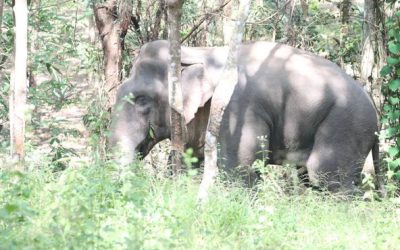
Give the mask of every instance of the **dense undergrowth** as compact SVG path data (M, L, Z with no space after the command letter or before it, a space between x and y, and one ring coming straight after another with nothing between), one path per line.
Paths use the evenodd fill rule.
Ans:
M175 179L151 175L140 163L127 168L121 168L110 162L101 164L85 165L78 168L69 168L59 173L45 167L35 168L26 173L0 170L0 249L168 249L172 248L183 249L394 249L400 245L400 205L393 200L365 202L357 199L346 201L336 196L305 190L296 193L284 187L279 179L262 183L254 190L243 188L236 184L219 181L212 191L208 201L200 205L196 199L198 180L190 175L183 175Z
M389 180L389 187L393 189L397 189L400 182L400 12L398 9L393 16L387 20L386 25L388 32L388 53L387 64L382 68L381 73L382 77L387 77L386 82L382 90L385 94L386 100L384 107L384 114L382 119L382 123L385 129L381 132L381 136L385 138L389 145L385 159L384 158L388 171L387 175ZM396 1L390 1L394 3Z

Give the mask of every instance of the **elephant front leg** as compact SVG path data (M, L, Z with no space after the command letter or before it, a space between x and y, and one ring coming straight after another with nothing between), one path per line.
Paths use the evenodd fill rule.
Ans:
M269 134L264 131L262 136L257 133L251 136L245 136L256 132L249 129L248 131L245 131L244 136L239 144L239 150L238 154L239 158L239 165L238 170L241 176L245 181L248 186L254 186L256 182L260 179L260 174L266 166L269 161L270 154L269 153Z
M254 113L249 112L244 116L234 122L223 124L222 123L220 136L221 152L221 156L224 168L228 172L234 173L234 177L238 175L251 187L259 177L259 175L255 169L251 167L255 160L260 159L267 161L268 157L269 142L270 134L269 129L265 122Z

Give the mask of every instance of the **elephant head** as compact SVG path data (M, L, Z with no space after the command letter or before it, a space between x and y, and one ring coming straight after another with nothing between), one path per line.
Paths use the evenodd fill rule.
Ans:
M117 100L113 111L112 118L110 146L120 152L121 163L126 164L131 162L136 154L140 154L142 157L146 156L153 146L160 141L170 137L170 110L168 100L168 89L169 45L167 41L154 41L143 46L134 64L129 77L121 86L117 95ZM188 146L200 150L203 144L201 141L207 124L209 103L214 90L217 74L224 64L214 56L219 53L212 49L192 48L182 48L182 88L184 107L183 114L190 132Z

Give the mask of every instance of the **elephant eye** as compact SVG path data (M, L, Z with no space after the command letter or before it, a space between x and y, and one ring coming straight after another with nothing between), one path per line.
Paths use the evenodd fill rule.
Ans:
M147 104L150 100L149 101L149 97L145 96L138 96L134 99L136 100L134 101L136 105L143 106Z

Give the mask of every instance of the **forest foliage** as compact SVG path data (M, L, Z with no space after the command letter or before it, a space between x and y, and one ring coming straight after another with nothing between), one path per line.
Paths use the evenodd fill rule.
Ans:
M283 179L293 175L293 171L284 167L280 170L264 168L266 181L260 184L256 191L241 188L238 183L226 183L221 176L211 193L209 202L202 207L196 202L199 174L192 170L176 179L169 179L156 169L136 163L129 168L123 168L105 159L105 140L110 117L106 109L106 94L103 88L102 51L98 36L92 37L94 25L93 4L103 1L29 0L28 73L29 85L27 119L27 157L24 172L7 170L9 146L8 100L13 48L13 17L10 0L5 0L0 37L0 248L35 248L39 249L60 248L138 248L149 249L172 248L212 249L225 247L232 248L285 248L289 249L308 248L326 249L339 248L394 249L399 245L398 230L400 219L398 195L400 186L400 11L389 13L385 23L387 64L381 71L385 104L383 108L381 142L389 147L383 147L383 160L390 199L368 203L357 199L349 202L337 197L299 188L295 178ZM317 0L297 1L293 8L288 8L287 1L253 1L243 40L272 40L305 49L335 62L354 78L359 79L362 43L363 8L359 1L353 1L349 10L347 22L343 22L343 9L339 0L325 1ZM150 1L132 0L132 23L124 39L123 65L120 75L121 81L128 76L138 48L147 41L167 38L166 11L163 1ZM186 0L183 9L181 36L187 46L218 46L223 44L221 24L227 21L225 12L219 8L220 1L204 1ZM62 126L62 120L44 118L39 111L45 109L50 114L75 105L86 109L82 119L89 133L87 138L89 146L79 153L64 140L68 137L84 137L74 129ZM82 103L82 89L78 88L83 81L88 81L92 95L90 102ZM42 150L37 131L45 131L49 149ZM396 1L386 1L386 10L395 9ZM189 166L194 160L189 153L184 157Z
M396 11L393 16L388 19L386 23L388 38L388 44L387 42L388 52L387 65L384 66L381 71L381 76L386 77L387 83L383 86L383 91L386 97L386 103L384 107L384 114L382 121L386 129L381 133L383 137L391 142L387 152L385 160L388 172L387 175L389 180L394 179L400 182L400 11ZM392 186L391 186L391 188L397 188Z

